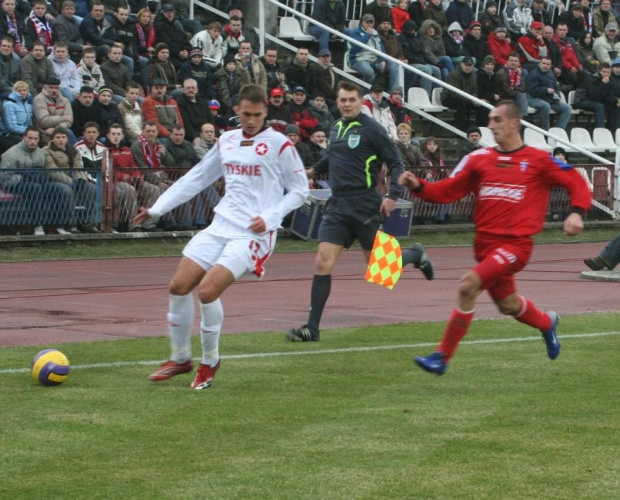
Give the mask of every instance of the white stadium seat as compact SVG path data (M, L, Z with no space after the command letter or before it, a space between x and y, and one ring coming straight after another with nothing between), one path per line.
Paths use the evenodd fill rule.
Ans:
M595 152L603 152L604 150L594 144L587 129L579 127L574 127L571 131L570 139L572 143L579 146L588 151Z
M551 127L548 131L552 134L559 137L560 139L564 139L567 143L571 142L565 130L561 128L557 127ZM555 141L553 138L549 138L548 142L553 148L557 147L561 147L568 153L577 151L573 148L572 148L566 144L559 142Z
M314 41L313 37L304 33L302 30L298 20L294 17L283 17L280 19L279 32L279 38L291 38L298 41Z
M546 137L541 133L533 129L529 128L525 128L524 135L524 142L526 145L534 147L542 150L551 152L554 149L547 142Z
M593 132L593 142L597 147L604 148L605 151L615 152L618 148L610 131L606 128L595 128Z
M426 91L420 87L411 87L408 92L407 97L407 103L420 109L426 112L433 113L439 113L447 109L442 106L436 106L432 104Z
M481 141L484 145L486 147L493 147L497 146L497 144L494 138L492 131L487 127L481 126L479 128L481 132Z

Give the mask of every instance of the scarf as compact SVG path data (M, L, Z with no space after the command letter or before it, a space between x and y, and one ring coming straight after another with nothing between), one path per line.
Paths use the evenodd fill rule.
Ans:
M147 33L145 36L145 27L137 23L136 30L138 35L139 45L140 47L144 47L147 49L154 46L156 37L155 35L155 31L152 25L147 28Z
M426 159L429 166L437 166L444 167L445 165L443 157L437 152L433 154L433 153L428 152L428 155Z
M52 28L49 23L47 19L42 20L35 15L34 11L31 11L28 18L32 21L35 32L36 38L39 40L45 45L48 55L51 54L52 48Z
M143 156L146 162L150 168L159 169L161 165L160 162L160 155L158 149L156 152L151 146L143 135L142 133L138 138L141 148Z
M16 15L12 14L11 16L7 15L7 26L8 30L7 31L10 36L11 29L13 32L14 42L15 46L15 50L18 54L21 50L22 46L20 33Z
M453 38L455 42L459 44L459 45L463 43L464 37L461 35L453 35Z
M520 86L521 82L521 72L517 72L517 71L512 69L507 66L505 66L507 70L509 78L509 83L511 88L515 88Z
M240 32L236 34L232 32L228 24L225 26L224 27L224 31L226 31L228 35L229 36L233 38L238 39L241 37L242 33L240 30Z

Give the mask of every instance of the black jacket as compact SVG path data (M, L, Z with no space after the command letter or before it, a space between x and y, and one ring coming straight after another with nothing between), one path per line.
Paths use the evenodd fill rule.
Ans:
M197 97L195 102L190 101L184 94L176 100L177 101L184 125L187 141L192 142L196 138L200 136L200 129L201 125L207 122L210 123L214 123L214 119L208 105L208 101L204 99Z

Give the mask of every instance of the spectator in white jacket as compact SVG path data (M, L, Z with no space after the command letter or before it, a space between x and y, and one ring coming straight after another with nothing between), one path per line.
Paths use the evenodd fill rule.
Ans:
M222 29L220 22L211 22L207 27L207 29L199 32L193 36L190 42L192 46L201 48L203 53L203 59L211 68L216 69L222 61L223 55L223 47L224 41L220 33Z
M71 102L77 98L82 84L82 80L78 72L76 64L69 58L68 43L59 41L54 44L53 53L49 58L53 65L57 77L60 81L60 93Z
M373 118L384 127L389 137L394 141L398 140L397 128L387 100L383 98L383 94L384 90L383 86L376 84L371 87L369 94L365 95L361 112Z
M98 93L100 89L106 87L105 81L100 67L96 62L96 50L92 47L84 49L82 58L77 67L78 73L81 79L83 86L88 86L93 88L94 92Z

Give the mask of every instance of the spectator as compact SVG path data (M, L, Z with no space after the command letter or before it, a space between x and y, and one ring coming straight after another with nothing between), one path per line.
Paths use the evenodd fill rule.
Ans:
M544 0L532 0L531 6L532 16L532 22L540 22L546 26L551 25L551 17L547 8L545 4Z
M13 56L13 43L10 37L5 36L0 41L0 99L4 99L11 94L13 85L19 78L19 70L20 64Z
M82 86L87 86L92 88L96 94L101 88L107 86L103 76L101 68L96 62L96 52L94 48L90 47L84 49L82 58L77 66L77 70L82 82Z
M424 12L424 19L420 26L421 28L424 21L430 20L435 22L441 29L435 31L440 37L442 32L442 31L448 28L447 16L444 10L442 0L431 0Z
M35 40L41 41L45 46L47 54L51 54L52 46L52 25L50 21L46 16L47 4L45 0L33 0L31 4L32 8L28 17L25 22L25 34L26 46L28 50L32 50L32 45Z
M599 66L599 70L596 75L589 76L583 81L581 87L576 92L574 108L589 111L594 113L594 128L606 127L614 134L620 123L619 117L620 113L619 103L620 91L617 96L613 84L611 77L612 70L609 64L603 63ZM620 68L620 59L617 64Z
M99 60L109 53L109 49L116 43L116 32L110 21L105 16L105 9L104 4L97 0L91 5L90 14L85 17L80 24L80 33L85 43L94 46Z
M363 105L361 109L361 112L369 116L382 125L390 139L395 142L398 138L395 121L388 102L383 96L384 89L383 86L375 84L370 89L369 94L365 95L363 99Z
M330 106L335 105L337 87L340 80L339 76L335 73L333 64L331 58L331 52L323 50L319 52L318 63L309 65L309 72L310 88L313 89L314 94L321 93L328 101Z
M98 139L101 135L101 130L99 124L92 122L87 122L82 132L84 138L76 143L75 144L75 148L82 158L82 164L87 171L100 172L102 164L104 152L107 149L104 144L98 141Z
M490 54L482 60L482 69L477 72L478 97L482 100L493 106L501 100L496 87L495 72L495 59ZM476 126L487 126L489 118L489 109L479 105L476 109Z
M475 15L469 3L465 0L452 0L446 12L447 21L449 25L456 22L461 26L463 30L467 30L472 22L475 20Z
M161 79L154 79L151 84L151 90L150 94L143 102L142 107L144 115L144 119L148 122L155 122L157 127L158 137L163 138L169 137L173 125L178 124L183 125L183 120L177 102L166 95L166 82Z
M0 120L0 125L4 125L1 131L5 138L9 140L12 145L18 144L22 139L27 129L33 126L33 115L32 96L28 90L28 84L23 81L17 81L13 86L13 91L3 103L3 120Z
M67 129L69 140L72 145L76 142L76 138L71 128L73 121L73 113L69 100L60 94L60 80L55 77L45 80L41 93L34 97L33 106L34 123L40 131L43 138L48 142L54 129L59 126Z
M441 73L440 68L428 62L417 34L416 36L417 26L414 21L407 21L403 27L403 31L399 38L399 41L403 48L403 53L409 64L420 71L441 80ZM420 82L415 84L424 89L430 98L432 92L433 84L429 79L415 75L409 71L405 71L405 89L411 88L418 79Z
M56 76L52 62L46 57L44 44L38 40L33 42L31 52L23 59L19 65L19 79L28 83L30 93L33 95L40 92L43 86L45 79ZM0 53L2 47L0 42Z
M582 5L583 9L583 19L584 23L585 31L593 34L593 36L599 37L599 35L596 31L594 27L592 10L590 6L590 0L580 0L580 4Z
M114 10L114 14L111 18L112 24L116 32L116 39L117 45L120 45L125 56L123 60L129 69L130 75L134 75L136 64L141 69L145 67L148 63L148 58L139 55L138 50L138 44L134 21L129 18L129 9L127 5L123 3L118 3Z
M442 80L446 80L451 72L455 69L450 57L446 53L444 44L442 39L440 26L434 20L425 20L420 27L419 35L420 45L424 53L424 55L428 63L440 68Z
M412 20L408 12L409 4L409 0L399 0L391 11L394 24L393 27L397 34L401 34L405 23Z
M292 98L288 105L288 110L291 116L292 123L298 127L300 137L305 140L309 139L310 133L319 123L318 118L312 113L312 109L308 100L307 90L300 86L291 88Z
M309 68L310 64L309 59L309 49L301 47L297 50L296 54L287 68L286 67L285 74L286 82L289 88L300 86L304 87L306 89L310 89L310 83Z
M49 170L48 176L56 185L56 189L60 195L54 204L56 215L53 219L56 226L56 232L62 235L79 233L80 229L86 232L97 232L94 223L96 211L95 207L97 190L95 184L89 180L89 175L84 171L81 156L74 147L69 144L67 133L64 128L58 127L53 131L50 143L43 150L45 154L45 168ZM84 207L79 212L76 207Z
M412 114L404 105L404 91L403 87L398 86L393 89L387 102L396 125L397 126L402 123L406 123L410 124L412 121Z
M453 22L442 36L446 53L450 58L454 65L458 64L467 54L463 42L464 42L463 31L459 23ZM472 57L474 60L474 64L476 64L476 60Z
M526 0L511 0L503 14L504 24L507 28L511 38L515 41L528 34L529 29L532 22L532 11L527 5Z
M562 72L562 54L559 47L554 40L554 32L552 26L544 26L542 32L542 36L544 41L547 46L548 50L548 54L551 59L552 63L552 69L556 77L559 79Z
M217 69L223 58L224 52L224 41L221 35L222 28L220 22L211 22L207 27L207 29L199 32L191 38L190 44L194 47L200 48L206 64L214 71Z
M272 46L265 48L265 54L260 60L265 68L267 79L267 85L268 91L276 87L280 87L287 91L288 87L286 84L286 78L285 71L281 64L278 63L278 53L276 48Z
M310 139L307 145L311 154L312 158L310 165L311 168L315 164L322 158L327 155L327 148L328 144L325 129L320 125L313 130L310 135Z
M265 69L258 57L258 56L252 53L252 46L250 42L246 40L240 42L239 51L235 56L238 66L246 69L250 77L250 83L254 83L262 87L267 91L267 78Z
M292 118L285 101L285 93L283 89L279 87L275 87L271 89L265 125L270 127L279 132L284 133L286 126L293 122Z
M175 19L175 14L174 7L168 3L164 3L161 8L155 19L154 25L157 43L165 43L169 49L169 55L171 60L175 67L180 68L181 64L189 58L189 53L191 46L187 40L187 36L180 22Z
M250 77L246 69L238 67L234 56L229 55L225 57L223 67L218 70L215 74L215 78L217 90L218 99L224 110L229 111L231 108L232 98L238 94L242 86L250 83Z
M312 16L315 20L337 31L344 32L345 16L346 18L345 6L342 0L316 0L313 7ZM319 51L329 50L329 41L336 39L336 36L319 26L310 23L308 31L319 43Z
M594 58L593 49L593 38L591 33L586 32L581 38L580 40L576 41L575 48L580 62L586 71L590 74L596 72L599 64L599 61Z
M616 36L618 32L618 25L614 23L608 23L605 27L604 35L599 37L593 44L593 51L595 59L600 63L606 63L611 64L612 60L616 58L620 52L620 41L616 41Z
M24 133L21 141L3 153L0 163L0 169L9 169L13 172L0 173L0 186L5 191L22 197L22 209L20 214L9 221L13 225L24 225L33 226L35 236L45 236L43 224L48 222L51 202L51 197L43 194L43 185L40 178L31 173L23 175L16 173L14 169L41 169L45 163L45 154L38 146L40 137L39 130L29 126Z
M310 168L314 161L313 156L308 146L300 140L300 130L298 126L293 124L289 124L285 130L285 134L290 140L296 149L303 164L305 168Z
M479 19L482 27L482 35L484 40L487 40L490 35L500 26L504 27L501 16L498 15L497 3L493 0L488 0L484 6L484 10Z
M198 142L194 144L194 149L199 159L201 159L217 144L217 139L215 131L215 127L213 123L203 123L200 128L200 136Z
M85 124L89 122L100 123L102 119L99 106L94 105L94 88L87 86L82 86L77 99L72 102L71 105L73 116L73 123L71 128L75 135L77 137L81 138Z
M14 57L17 61L28 54L28 50L23 42L24 38L24 27L25 21L23 16L15 11L16 4L14 0L2 0L0 7L0 38L8 37L12 40L14 53Z
M183 93L178 100L178 105L183 119L184 129L184 135L187 141L194 144L198 143L200 136L200 128L203 123L214 123L213 116L208 105L208 101L197 96L198 90L197 82L192 79L186 79L183 84Z
M425 11L428 6L427 0L419 0L417 1L412 1L409 5L408 12L412 21L415 22L416 26L420 26L424 20L424 15Z
M520 67L520 57L516 52L512 52L508 57L508 61L506 65L498 69L495 76L495 83L496 91L501 100L507 99L514 100L518 105L524 118L528 116L528 101L526 93L526 80L527 74Z
M459 157L458 161L460 162L461 159L472 152L481 148L480 142L481 138L481 130L477 127L472 127L467 130L467 141L463 145L459 153Z
M565 129L570 119L571 110L571 106L566 103L561 102L560 92L557 79L551 70L551 59L547 56L543 56L538 67L528 73L526 81L526 86L529 106L539 110L540 114L540 127L545 130L549 130L550 124L550 111L555 110L557 118L556 126Z
M530 32L526 35L520 37L517 42L521 55L521 61L522 67L529 71L537 68L543 56L551 58L548 45L545 41L542 35L543 27L542 23L534 22L531 26Z
M53 22L52 26L54 37L54 41L63 41L67 43L71 59L75 61L79 61L86 46L80 32L80 24L74 15L76 10L75 3L71 0L65 0L62 4L61 14Z
M225 25L222 32L223 42L223 49L224 59L229 54L234 55L238 52L240 44L245 38L242 32L242 19L236 16L229 19L229 24Z
M466 55L471 56L476 62L477 70L482 68L483 61L486 56L490 55L489 45L483 38L481 24L477 21L473 21L470 26L470 27L465 36L464 45Z
M513 50L510 40L507 36L507 29L502 26L498 26L494 32L490 33L487 42L491 55L493 55L499 67L507 65L509 55Z
M132 140L136 140L142 132L144 117L142 109L138 101L140 93L140 86L132 82L127 85L124 99L121 102L118 107L123 119L124 127L128 139Z
M560 76L558 78L561 83L574 87L580 86L588 74L584 71L574 47L573 41L567 37L567 26L562 23L558 23L555 34L553 39L561 54L561 59L562 63Z
M422 163L422 154L419 147L411 144L411 141L413 132L409 124L405 123L401 123L397 127L398 140L396 141L396 145L401 155L406 170L418 173Z
M101 64L101 71L107 88L111 89L115 97L115 102L120 102L125 95L125 87L130 83L132 78L130 70L126 65L121 62L123 55L123 49L117 45L113 45L108 52L108 60Z
M148 8L141 8L137 14L137 22L135 26L138 55L147 59L150 59L155 54L156 37L155 28L153 24L151 13Z
M214 73L212 68L203 58L202 50L199 48L193 48L190 52L190 58L180 68L178 80L182 84L188 79L196 80L198 91L197 97L208 100L216 96L213 88L213 81Z
M401 61L401 62L408 63L404 55L402 47L398 40L398 36L396 32L392 27L390 20L383 20L379 25L378 32L384 47L385 51L384 53ZM395 85L396 81L392 84Z
M82 81L77 69L76 64L69 58L68 47L67 43L58 41L54 44L53 53L49 58L53 65L56 77L60 79L60 93L71 102L76 99L82 85Z
M329 130L332 124L335 120L327 105L326 99L324 95L320 92L316 92L310 102L311 110L312 114L316 116L319 120L317 127L322 129L324 131Z
M584 10L587 10L589 14L589 9L584 9L583 5L577 2L576 2L571 5L570 10L559 15L556 21L556 25L561 22L566 24L568 27L568 36L574 39L579 39L583 33L590 30L586 30L584 15Z
M220 103L215 99L209 100L209 108L213 116L214 121L216 129L216 136L219 136L222 132L226 130L227 122L226 118L220 113L221 109Z
M593 14L593 22L595 30L597 34L603 34L607 25L611 23L612 24L616 24L618 27L618 21L612 10L611 0L600 0L599 7L594 9Z
M252 44L253 52L257 54L260 50L260 44L258 34L255 27L250 23L244 20L242 10L238 3L233 2L228 9L229 19L235 17L241 20L241 30L244 40L248 40Z
M113 102L113 93L111 89L107 88L104 88L99 91L97 98L98 102L96 104L100 111L101 121L99 122L101 130L101 136L106 136L108 132L109 128L112 124L119 124L122 126L123 122L124 124L122 115L116 103Z
M393 26L392 9L389 4L389 0L375 0L375 1L368 3L364 9L362 15L362 20L365 15L371 15L375 21L377 25L385 20L389 20Z
M454 126L461 130L467 130L469 126L469 116L474 109L478 117L478 109L479 105L445 88L442 91L442 103L449 108L455 110L455 115ZM472 96L478 97L478 90L477 79L473 64L473 59L469 56L465 56L461 61L458 68L452 71L446 82L456 88Z
M349 44L349 65L355 70L361 73L363 80L372 86L376 75L387 74L390 87L397 85L398 79L398 67L396 64L386 60L379 56L374 52L360 47L356 45ZM373 28L375 21L374 17L370 14L365 14L362 19L362 25L352 32L350 36L358 41L367 45L380 52L384 52L385 48L377 31Z
M170 61L170 50L166 43L158 43L155 48L155 54L149 63L148 68L148 79L150 86L155 79L161 79L166 82L167 93L181 88L177 78L177 71L174 64Z
M437 181L445 178L448 176L448 172L445 166L445 160L440 146L437 139L433 136L429 136L424 143L422 143L421 149L422 155L424 159L423 166L432 167L425 170L424 179L430 181Z

